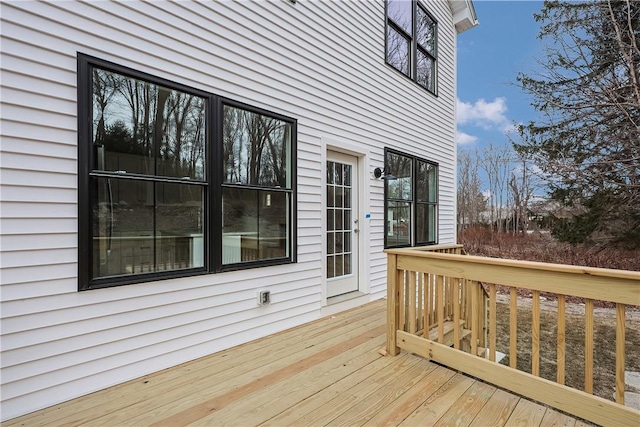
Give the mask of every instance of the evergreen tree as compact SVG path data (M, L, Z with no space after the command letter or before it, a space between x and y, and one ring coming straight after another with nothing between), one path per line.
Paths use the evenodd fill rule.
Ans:
M550 196L570 207L577 207L574 220L564 222L556 231L559 237L573 242L594 241L603 244L618 244L640 248L640 2L632 0L607 1L545 1L542 11L534 16L541 24L539 38L547 42L544 58L540 61L541 72L534 75L520 74L517 80L524 90L533 96L533 106L540 114L538 120L520 127L520 141L515 148L531 157L549 178Z

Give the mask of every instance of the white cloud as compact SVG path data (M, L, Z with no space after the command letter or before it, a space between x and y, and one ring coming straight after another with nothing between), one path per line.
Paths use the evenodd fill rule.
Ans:
M474 103L464 102L457 98L457 121L458 125L464 124L468 124L480 127L486 130L496 128L503 129L510 123L505 115L507 109L506 102L506 98L502 97L498 97L489 103L484 99L479 99Z
M471 144L478 140L478 137L471 135L461 131L458 131L456 140L459 145Z

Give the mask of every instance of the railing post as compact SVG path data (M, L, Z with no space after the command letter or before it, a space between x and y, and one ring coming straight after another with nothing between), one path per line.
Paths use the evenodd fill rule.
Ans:
M399 286L402 284L398 282L397 265L397 254L388 254L387 265L387 346L386 350L388 355L395 356L400 353L400 349L397 345L397 340L396 335L399 324L399 312L400 308L399 293Z

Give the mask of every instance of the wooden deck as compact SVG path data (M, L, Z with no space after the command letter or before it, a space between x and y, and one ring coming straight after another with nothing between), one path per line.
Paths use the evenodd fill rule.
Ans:
M581 426L582 422L411 354L404 353L396 357L383 357L378 352L386 343L386 301L379 301L261 339L6 422L2 426L171 426L192 425L285 426L363 425L444 426L558 425Z

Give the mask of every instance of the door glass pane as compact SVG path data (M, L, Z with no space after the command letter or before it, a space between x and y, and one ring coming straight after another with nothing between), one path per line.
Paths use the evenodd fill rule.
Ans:
M343 276L344 272L343 255L336 255L335 258L335 277Z
M328 277L337 277L347 274L351 274L351 262L352 256L351 251L353 234L352 191L352 181L353 165L334 162L327 162L328 175L332 175L332 183L327 182L327 194L333 194L334 206L330 206L328 199L327 214L327 261ZM329 274L329 265L332 267L331 276Z
M288 211L289 197L287 193L250 189L224 188L222 193L223 199L223 231L222 252L223 264L228 264L277 258L283 258L288 256L288 240L287 231L289 227Z
M331 278L335 276L335 261L334 256L328 256L327 259L327 278Z

